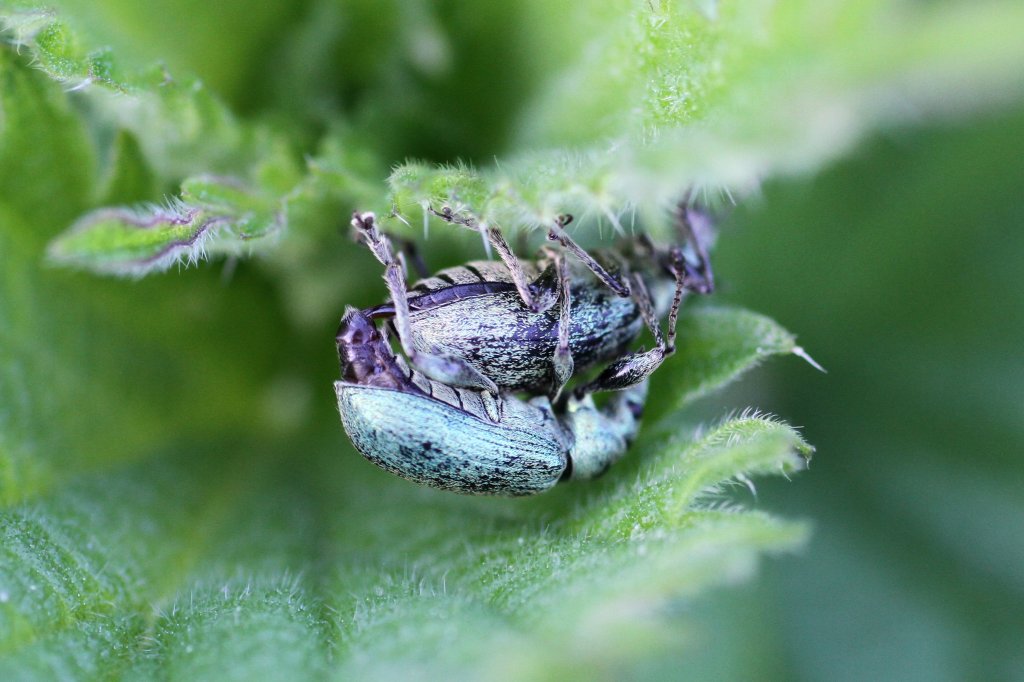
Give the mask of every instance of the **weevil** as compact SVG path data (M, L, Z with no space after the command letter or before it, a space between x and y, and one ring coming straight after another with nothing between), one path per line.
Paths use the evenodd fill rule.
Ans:
M684 202L677 209L677 223L698 261L691 265L680 247L658 248L646 237L635 238L616 251L602 251L592 258L563 232L570 219L564 216L548 235L577 258L571 266L561 251L548 251L546 260L520 262L497 231L486 231L504 263L481 261L443 270L406 289L402 258L393 253L388 239L378 230L372 213L356 213L351 224L383 266L391 301L367 310L370 317L389 319L412 365L437 381L454 386L544 394L556 400L572 375L600 363L615 360L595 380L577 390L577 395L604 390L620 390L644 380L674 351L675 323L684 292L711 293L714 281L703 240L697 237L691 223L707 219ZM669 317L668 340L657 335L654 349L627 354L625 350L644 328L644 301L650 301L652 291L655 317ZM449 221L466 224L447 209L435 213Z
M590 394L569 397L556 409L545 395L524 400L512 395L494 395L486 390L455 387L428 378L395 355L388 340L367 313L350 307L341 322L336 338L342 378L334 384L343 425L356 448L370 461L397 475L422 484L465 494L520 496L543 492L563 480L596 478L625 453L636 433L648 390L645 379L615 394L601 409L596 407Z

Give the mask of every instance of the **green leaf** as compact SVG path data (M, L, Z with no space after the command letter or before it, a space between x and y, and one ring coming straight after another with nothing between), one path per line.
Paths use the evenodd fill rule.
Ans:
M749 193L764 177L811 169L844 152L868 130L915 117L928 110L961 113L1024 92L1024 81L1017 66L1024 58L1024 45L1016 36L1024 21L1024 9L1015 2L954 3L868 2L790 0L785 2L711 3L659 2L623 3L596 13L590 6L552 10L551 25L537 35L570 46L554 52L564 60L551 65L542 90L525 107L514 150L496 163L478 167L407 163L391 174L391 201L401 211L449 206L478 221L516 227L548 226L562 213L571 212L587 223L607 224L620 231L638 213L649 230L668 234L665 208L694 186L716 199L721 192L731 197Z
M283 229L283 217L279 208L255 195L231 179L205 176L187 179L182 186L182 199L164 207L156 206L133 209L101 209L88 214L78 221L50 245L48 256L56 263L80 267L103 273L140 276L152 271L165 270L175 264L195 264L209 252L237 254L243 252L252 242L275 234Z
M221 222L193 207L176 205L165 208L154 207L145 213L133 210L106 209L87 215L51 245L48 255L55 262L79 266L106 273L142 275L151 270L163 270L182 260L193 263L199 260L204 251L205 243Z
M958 5L905 3L789 0L732 5L716 3L612 3L603 9L539 6L524 10L520 51L544 53L548 63L520 65L538 78L530 97L514 103L520 112L509 134L513 146L493 164L406 162L391 174L389 195L364 189L379 181L387 159L371 148L369 170L343 161L342 175L357 176L356 186L324 184L309 171L283 186L267 186L256 171L268 148L290 147L297 140L284 128L238 122L216 97L193 80L172 77L163 67L128 68L109 49L88 48L61 17L42 10L6 11L0 21L53 78L85 89L106 123L133 131L162 181L210 173L238 178L278 205L275 230L285 224L288 200L300 195L317 204L338 191L361 208L405 214L448 206L477 221L513 228L547 226L566 211L577 216L582 230L596 232L605 223L620 231L639 217L651 232L667 233L665 207L696 186L710 197L747 195L765 176L809 169L845 151L865 132L926 110L960 112L1024 90L1017 66L1024 52L1011 27L1024 22L1018 4L993 0L962 10ZM417 101L418 90L396 92L385 71L366 96L366 116L353 116L360 146L366 147L367 133L379 139L378 150L395 145L386 126L398 95ZM465 38L447 34L426 8L403 16L442 54ZM148 272L131 261L118 268L118 244L106 258L96 254L98 272ZM390 65L400 83L403 59L441 79L445 59L428 68L416 51ZM325 12L320 29L340 35L344 18ZM422 110L420 134L450 107ZM402 29L388 25L378 39L398 39ZM482 92L481 101L505 101L509 93ZM197 253L182 253L182 259L162 262L192 262ZM468 21L483 31L477 22L459 14L451 22ZM322 168L338 162L327 158L312 163ZM956 40L964 35L984 36L983 41ZM89 268L90 256L70 261ZM244 251L262 247L254 241Z
M1016 320L1000 297L977 294L985 282L1013 292L1012 236L986 237L978 225L1015 225L1018 211L988 212L988 197L1016 197L1017 175L992 172L977 180L974 147L905 164L899 153L816 199L816 214L780 212L778 176L817 170L868 134L942 116L965 117L1020 98L1024 85L1021 3L758 0L753 2L453 3L312 0L267 8L189 0L64 2L49 10L21 1L0 2L0 561L0 679L506 678L833 677L845 670L988 678L989 666L921 666L920 650L977 651L993 661L1017 644L1015 562L997 555L1016 510L1009 481L1017 412L991 398L1014 372L991 357L1013 357L1020 343L977 343L979 334ZM689 187L710 204L751 195L767 181L766 202L746 201L729 227L777 216L772 230L724 230L715 265L725 286L746 276L753 284L737 299L784 312L810 345L847 365L828 379L842 400L823 399L820 387L787 407L794 380L761 383L757 401L798 417L831 419L810 432L830 445L823 464L837 473L788 484L812 452L796 429L752 409L701 425L692 404L778 353L807 356L777 323L742 308L688 304L680 320L679 351L655 374L644 429L628 455L601 479L525 500L473 499L422 489L371 467L348 445L330 397L337 368L330 337L344 305L370 305L384 296L376 262L337 234L355 208L395 216L388 229L400 231L444 206L506 229L541 227L571 211L583 242L596 242L605 227L667 235L668 207ZM843 499L799 572L791 559L774 572L797 584L782 599L762 583L726 607L714 589L749 579L764 557L805 547L811 524L768 513L779 506L814 516ZM995 461L972 497L931 470L929 443L951 434L951 461ZM927 316L964 322L938 363L917 357L939 328L914 326ZM463 262L474 253L446 226L425 242L430 259ZM841 644L884 631L884 665ZM893 581L880 537L915 557ZM939 605L935 564L963 574ZM917 416L932 432L910 436L914 420L890 409L931 400ZM800 247L815 230L830 232L838 253ZM729 659L730 676L698 667L709 649ZM793 256L777 267L764 266L762 239ZM229 255L227 265L173 272L207 254ZM894 249L901 277L881 271L878 244ZM106 280L53 264L118 276L171 272L133 282ZM979 346L967 382L943 379ZM1001 129L994 148L1011 157L1018 129ZM891 307L899 313L873 328L870 313ZM830 323L836 330L823 340L805 330ZM746 268L717 268L747 250ZM982 517L960 508L996 500ZM1007 599L986 592L989 581L1007 586ZM846 432L848 462L832 463ZM824 271L811 289L792 282ZM853 626L828 621L839 609Z
M136 137L128 131L119 130L111 148L111 158L108 164L107 174L101 193L101 203L109 205L125 204L144 201L155 193L155 179Z
M381 163L356 136L341 133L325 138L322 155L309 161L307 174L299 166L293 140L280 129L265 124L240 121L197 79L172 75L163 65L125 66L110 49L89 49L63 18L49 10L36 9L30 3L15 9L0 8L0 28L48 74L87 103L95 129L112 136L110 174L103 201L113 203L142 202L131 208L105 207L82 216L50 246L52 261L105 274L138 276L180 265L193 265L208 254L246 255L258 249L268 250L275 241L262 239L285 231L292 209L300 218L300 229L318 231L338 217L337 196L350 202L380 193ZM181 182L178 196L168 201L158 190ZM325 221L324 209L334 212Z
M274 662L291 677L311 678L333 657L339 675L379 675L424 665L453 672L468 661L482 674L499 672L510 659L538 673L548 665L595 672L602 659L589 656L593 646L620 661L639 657L665 644L644 634L657 632L665 605L713 585L748 577L760 552L790 551L805 541L807 527L716 503L718 486L738 477L798 468L805 445L792 430L772 421L750 417L724 424L688 446L674 440L653 448L637 475L608 481L590 493L574 486L526 503L461 498L419 490L394 478L368 487L365 473L346 476L356 454L290 464L267 452L239 452L196 468L210 453L168 457L86 479L52 498L4 512L0 577L7 677L38 671L98 675L129 667L133 675L221 679L255 672ZM582 492L590 499L570 515L559 510ZM329 547L331 563L324 567L315 557Z
M0 99L0 185L3 189L3 203L17 207L28 215L44 215L58 221L69 221L84 208L92 191L91 167L94 163L94 153L85 134L85 127L60 91L19 64L14 54L5 49L0 51L0 87L3 95ZM63 167L62 181L59 187L50 186L38 180L50 176L57 167ZM35 230L36 239L45 239L48 235L40 230Z
M54 474L34 496L2 513L0 620L3 677L49 676L207 679L248 678L272 667L291 679L313 679L330 670L337 676L375 677L419 671L497 675L510 668L532 676L559 669L582 676L596 674L609 662L625 666L677 644L682 628L666 609L713 586L747 578L762 554L794 550L806 541L808 526L749 511L729 499L721 486L799 469L808 448L791 428L753 415L725 422L698 438L673 415L662 429L651 423L629 457L594 485L567 485L540 498L528 500L471 499L425 490L373 469L348 447L332 409L317 409L317 419L283 439L261 422L249 427L270 437L247 437L202 447L175 440L135 464L110 466L54 488ZM749 344L775 348L781 330L742 310L688 310L682 325L693 348L736 345L709 359L698 385L705 391L741 370ZM103 412L80 410L100 428L120 425L122 439L143 424L121 421L132 399L114 394L103 399ZM244 203L249 196L207 179L190 185L192 198L213 208ZM273 394L276 413L284 411L299 389L285 381ZM43 433L46 425L29 420L25 434ZM75 445L74 453L96 446L91 438ZM252 332L253 320L230 323ZM52 418L62 426L67 418L58 409Z
M58 86L16 62L7 50L0 51L2 124L0 134L0 220L0 394L0 505L5 506L46 493L77 473L145 456L147 449L183 433L216 433L249 423L259 406L266 377L280 368L267 360L275 352L271 333L277 315L258 303L263 299L255 289L227 292L216 276L131 289L107 284L46 267L44 244L107 185L99 175L85 127L77 120ZM240 352L247 342L224 343L231 329L245 328L268 339L268 344ZM224 386L237 387L239 394L223 391Z
M1019 278L1024 242L1024 209L1018 189L1024 181L1024 107L958 124L937 123L909 133L884 135L808 182L774 182L766 187L762 205L742 207L733 219L743 229L721 235L716 266L730 284L729 298L782 318L830 371L825 378L795 363L772 363L756 376L766 379L760 388L744 380L738 400L766 404L765 389L774 393L772 408L797 420L822 454L797 485L759 484L760 503L793 513L812 513L818 529L801 560L770 567L758 595L747 592L733 613L741 623L757 610L778 636L773 645L788 658L777 677L854 681L869 676L891 679L1015 678L1021 668L1020 642L1024 637L1023 543L1015 541L1024 520L1024 465L1019 444L1024 442L1024 374L1017 349L1024 334L1024 291Z
M665 378L657 377L658 381L671 382L674 406L681 407L706 394L731 382L769 357L779 354L795 354L817 366L801 347L796 345L794 336L769 318L749 311L718 308L713 306L702 306L683 313L679 321L677 357L673 359Z

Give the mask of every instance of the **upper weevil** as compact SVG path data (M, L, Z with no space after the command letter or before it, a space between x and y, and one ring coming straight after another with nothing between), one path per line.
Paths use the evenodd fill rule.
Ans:
M527 263L516 259L498 231L486 231L505 264L485 260L443 270L407 289L401 257L393 254L387 237L377 229L373 213L355 213L352 225L384 267L391 302L366 310L371 317L389 319L414 367L434 379L450 385L498 391L520 391L557 397L572 375L602 362L615 361L579 393L621 389L646 379L674 349L674 324L685 290L705 294L713 291L713 278L702 234L711 231L706 216L683 202L675 213L681 238L690 246L695 264L688 261L681 247L658 248L646 237L634 237L615 250L602 250L591 256L573 242L563 230L569 219L564 216L548 235L576 257L570 264L562 251L547 250L545 259ZM645 300L653 300L654 315L669 318L669 338L647 352L625 353L644 327L642 308ZM449 211L439 211L441 217L465 225Z

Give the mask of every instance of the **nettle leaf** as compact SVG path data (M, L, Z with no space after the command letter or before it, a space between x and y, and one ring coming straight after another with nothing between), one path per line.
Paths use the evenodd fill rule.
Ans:
M567 485L528 500L473 499L422 489L376 470L347 445L329 393L336 367L329 337L341 303L372 295L367 254L330 259L341 216L358 207L405 220L447 207L480 223L543 228L568 211L594 236L604 226L665 232L665 209L690 187L713 203L718 192L748 193L767 175L814 169L875 127L930 112L959 112L1021 91L1020 3L916 3L787 0L748 3L618 2L572 6L538 0L479 10L407 2L393 15L361 0L351 3L313 2L267 46L251 39L231 63L253 64L248 83L278 83L235 111L197 80L156 64L140 65L82 37L61 13L21 2L0 6L0 124L0 611L0 678L249 679L270 674L289 679L407 676L569 677L628 676L650 660L687 655L699 646L700 621L687 609L712 587L746 579L764 555L801 548L809 527L751 509L752 478L800 472L812 450L792 427L752 410L703 426L682 410L774 354L804 355L791 334L764 317L738 309L691 306L680 319L680 351L658 374L647 423L627 458L591 485ZM99 273L137 276L197 261L207 254L243 255L266 252L266 266L116 283L46 266L46 261ZM453 159L475 153L465 161L390 163L418 149L431 159ZM500 52L507 81L476 64ZM335 78L333 62L354 68L353 79ZM208 53L234 49L226 39ZM488 111L501 116L470 126Z
M50 245L48 256L56 263L76 266L102 273L140 276L152 271L164 270L177 263L193 264L210 253L243 254L250 243L277 234L283 227L284 221L280 206L259 197L231 179L204 176L186 180L182 186L182 198L166 205L131 209L101 209L87 214Z
M680 426L677 412L646 429L630 457L593 485L567 485L539 498L521 500L474 499L424 489L376 471L343 443L339 428L331 423L330 448L311 440L280 444L245 441L161 452L149 460L82 477L56 492L0 513L0 589L1 675L11 679L28 675L162 677L174 679L239 679L271 669L293 679L313 679L331 670L341 678L426 671L456 673L468 665L479 674L568 672L586 678L610 660L625 666L669 645L665 632L680 633L669 605L716 585L748 578L761 554L794 550L806 540L807 524L779 520L731 502L728 488L756 476L799 471L811 450L791 427L761 416L745 415L706 429ZM696 309L685 314L694 347L715 337L712 327L688 319L710 316L741 327L749 312ZM726 364L706 384L719 386L747 367ZM764 325L760 345L769 349L780 330Z
M14 8L0 8L0 28L19 51L30 55L39 69L74 92L78 92L101 111L97 121L129 130L136 136L160 179L180 177L200 164L208 172L217 172L258 160L263 154L257 147L267 142L268 130L243 124L195 78L177 78L161 65L151 65L141 68L123 64L110 49L87 45L59 14L52 10L35 8L32 3L16 3Z
M767 358L777 354L794 354L804 359L816 369L823 370L796 342L795 336L767 317L748 311L702 306L679 319L677 357L673 360L670 371L664 380L671 383L672 401L677 409L735 379Z
M413 214L423 207L449 207L478 222L516 227L549 226L564 212L621 231L639 216L650 231L667 233L667 210L690 188L696 188L710 201L749 193L764 177L809 170L840 154L874 127L919 118L924 111L961 114L1024 91L1018 65L1024 58L1024 48L1015 28L1024 24L1024 7L1001 1L977 4L784 0L737 3L703 2L619 3L597 13L588 5L551 9L548 27L536 27L538 40L565 60L552 68L539 93L524 108L513 149L495 164L450 166L411 162L399 166L390 177L391 202L400 213Z
M368 177L379 178L373 190L379 194L382 171L376 162L368 162L351 135L329 135L322 156L308 162L311 172L304 173L292 140L284 132L266 124L239 121L198 79L176 77L161 65L138 68L125 67L109 49L91 49L58 14L26 4L19 9L0 8L0 30L20 51L30 55L37 67L63 85L89 108L92 125L114 138L109 152L108 185L98 198L105 203L141 202L128 206L110 206L85 213L54 241L48 254L53 262L103 274L139 276L197 262L209 255L245 256L256 250L269 250L287 225L290 207L300 215L300 225L319 231L337 222L339 212L333 197L340 194L349 202L367 195ZM177 195L168 199L160 190L180 183ZM344 148L328 142L344 138Z
M439 557L418 555L411 565L383 572L368 595L357 601L354 618L341 620L343 643L355 654L343 660L342 677L408 673L425 668L432 674L456 674L469 661L477 675L530 675L567 674L586 680L612 661L623 664L664 647L665 609L674 600L695 594L709 586L741 580L753 571L758 553L793 550L806 540L807 526L710 503L709 494L724 481L753 472L794 470L802 465L796 450L806 447L791 429L764 419L726 425L684 448L673 442L650 448L638 475L605 484L572 514L551 514L570 500L530 501L528 526L510 517L507 509L496 515L492 508L450 511L435 537L423 540ZM346 583L338 576L338 590Z
M345 172L326 180L282 157L273 163L292 164L288 186L270 187L255 176L269 149L296 144L284 130L237 120L200 82L173 76L164 67L128 68L109 49L85 46L69 25L50 10L8 10L0 15L0 23L52 78L84 92L103 119L136 135L159 179L173 180L206 173L234 177L274 203L279 227L288 223L290 197L317 204L340 194L357 207L408 217L417 210L451 208L473 221L511 228L549 226L564 212L576 215L583 230L596 231L605 223L620 231L640 220L651 232L667 233L666 209L689 188L698 188L710 202L749 193L766 176L811 169L846 150L869 129L919 116L923 110L959 113L1023 89L1017 66L1024 53L1013 27L1024 20L1024 11L1012 3L987 1L965 12L956 4L786 0L742 4L661 2L608 4L600 13L587 6L552 8L547 2L523 11L517 49L546 56L542 67L526 59L519 66L538 78L510 121L510 150L488 166L407 162L392 172L388 197L371 188L382 179L386 162L377 153L370 169L348 164L351 154L309 161L312 168L343 164ZM466 40L425 9L402 16L433 46L402 56L388 45L381 78L368 90L365 116L354 124L379 138L400 94L417 102L422 93L405 81L402 60L430 75L444 70L445 50ZM203 251L175 248L175 259L149 254L146 268L116 240L96 240L90 248L112 248L107 256L91 251L66 261L105 273L142 273L196 260ZM448 105L430 110L425 96L419 131L445 127ZM205 240L209 252L239 253L230 230L219 230ZM344 18L325 11L310 18L330 35L345 36ZM377 41L401 40L405 30L389 24ZM313 230L326 222L320 213L298 227ZM503 102L509 95L497 89L477 99ZM365 134L351 136L348 142L370 149ZM352 43L346 54L383 48ZM249 240L244 251L266 247L259 240ZM350 12L364 20L365 9L355 3ZM954 39L965 34L984 37L976 41Z
M112 187L109 177L101 177L87 130L58 86L19 62L12 52L0 49L0 363L0 505L4 507L48 493L82 472L144 457L151 447L184 434L217 433L251 423L270 373L282 371L267 359L276 352L277 313L266 308L261 290L238 281L230 293L216 277L129 287L54 269L45 263L45 243L98 195ZM256 346L231 334L238 328L265 340ZM124 161L125 169L124 178L139 171L135 161ZM132 191L127 180L118 191Z

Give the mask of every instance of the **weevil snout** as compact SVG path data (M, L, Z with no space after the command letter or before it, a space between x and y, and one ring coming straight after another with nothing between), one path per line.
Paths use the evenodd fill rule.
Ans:
M349 307L343 317L336 336L342 379L352 383L369 382L381 385L390 385L400 380L395 376L391 376L393 358L390 349L371 319L362 311Z

